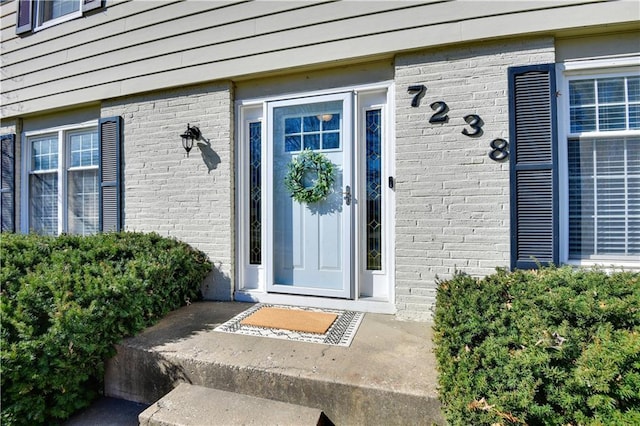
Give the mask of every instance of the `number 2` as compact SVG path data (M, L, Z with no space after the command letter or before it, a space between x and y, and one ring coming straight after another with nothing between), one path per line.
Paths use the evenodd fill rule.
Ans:
M431 123L444 123L448 122L449 118L447 114L449 108L445 101L435 101L430 106L435 112L428 121Z

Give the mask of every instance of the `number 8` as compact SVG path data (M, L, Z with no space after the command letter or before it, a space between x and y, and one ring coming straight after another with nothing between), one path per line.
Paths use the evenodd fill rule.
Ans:
M500 161L504 160L509 157L509 153L508 149L510 144L505 140L501 138L498 138L491 141L490 146L492 149L488 154L491 159L495 161Z

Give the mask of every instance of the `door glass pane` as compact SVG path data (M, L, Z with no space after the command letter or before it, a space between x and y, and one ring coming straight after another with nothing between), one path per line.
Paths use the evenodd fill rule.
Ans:
M382 270L382 182L381 141L381 110L372 110L366 112L366 234L367 270Z
M261 184L261 169L262 165L261 156L261 122L254 122L249 124L249 223L249 264L261 264L262 246L261 234L262 230L261 205L262 201Z
M296 135L292 136L291 135L289 136L285 136L285 142L284 140L285 147L285 151L289 152L296 151L300 151L302 146L301 137L300 135Z
M299 116L284 117L284 133L285 151L290 152L300 151L304 149L318 150L321 149L336 149L340 148L340 130L341 114L338 112L328 113L317 113L310 111L301 111Z
M321 149L320 148L320 135L318 134L306 134L308 135L304 135L304 149L317 150Z
M305 116L304 118L303 116L304 127L304 131L307 132L319 132L320 130L320 124L321 122L318 116Z
M322 149L335 149L339 148L340 140L340 136L339 132L327 132L322 135Z

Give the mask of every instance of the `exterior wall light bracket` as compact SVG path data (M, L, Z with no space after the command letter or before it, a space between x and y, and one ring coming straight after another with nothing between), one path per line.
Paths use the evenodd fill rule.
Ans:
M186 152L189 158L189 153L193 146L194 140L199 140L201 137L201 133L198 127L187 124L187 129L184 133L180 135L182 139L182 145Z

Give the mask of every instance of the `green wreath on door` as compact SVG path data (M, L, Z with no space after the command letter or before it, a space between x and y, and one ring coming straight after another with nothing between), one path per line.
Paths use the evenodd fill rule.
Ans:
M293 199L298 202L310 204L325 200L329 194L335 181L335 165L324 154L305 149L288 163L288 170L283 183ZM312 186L304 186L304 177L310 174L315 174L316 178Z

